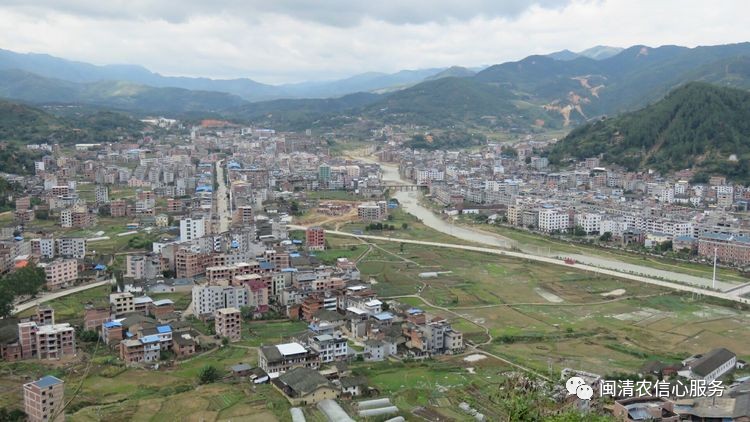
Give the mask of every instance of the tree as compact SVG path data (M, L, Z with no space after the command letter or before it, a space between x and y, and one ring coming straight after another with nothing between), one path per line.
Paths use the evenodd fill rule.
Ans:
M252 319L255 312L255 308L251 306L241 306L240 309L241 313L241 317L246 320L251 319Z
M600 241L605 242L609 242L612 238L612 233L608 231L606 232L604 232L599 238Z
M405 221L401 226L402 230L406 230L408 229L408 225Z
M205 365L200 371L198 375L198 384L207 384L212 383L217 381L221 378L221 374L219 370L215 367L211 365Z
M0 317L3 318L9 317L12 313L15 296L10 290L9 286L4 284L0 284Z
M5 276L2 280L2 284L9 286L11 292L16 296L35 296L41 288L46 283L46 278L44 270L38 267L31 265L27 265L27 266Z
M79 337L81 341L88 342L92 342L90 343L96 342L99 338L99 336L97 332L93 330L85 330L81 332L80 331Z

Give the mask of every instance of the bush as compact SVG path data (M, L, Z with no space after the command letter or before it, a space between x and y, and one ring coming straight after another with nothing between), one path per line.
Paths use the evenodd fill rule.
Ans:
M200 371L198 375L198 384L207 384L212 383L217 381L221 378L221 374L219 370L215 367L211 365L205 365Z

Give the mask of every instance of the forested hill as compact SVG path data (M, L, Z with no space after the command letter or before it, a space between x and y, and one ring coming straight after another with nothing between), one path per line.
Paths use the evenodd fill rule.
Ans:
M581 158L602 154L606 162L622 165L631 170L653 168L662 171L670 171L692 168L708 174L722 174L741 182L750 182L750 92L736 89L719 87L706 83L692 82L675 89L663 99L638 111L625 114L619 117L600 120L575 129L564 139L556 144L550 152L552 162L568 157Z
M144 127L143 123L124 114L110 111L93 111L79 114L72 113L64 117L59 117L41 109L14 102L0 100L0 142L12 141L24 144L41 143L112 142L123 136L133 136L138 134Z

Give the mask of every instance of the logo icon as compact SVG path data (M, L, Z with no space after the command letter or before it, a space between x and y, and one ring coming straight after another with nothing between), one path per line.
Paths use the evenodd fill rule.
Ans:
M579 399L584 400L590 400L593 395L593 389L589 386L586 383L582 378L574 376L567 380L566 384L566 388L569 395L576 395Z

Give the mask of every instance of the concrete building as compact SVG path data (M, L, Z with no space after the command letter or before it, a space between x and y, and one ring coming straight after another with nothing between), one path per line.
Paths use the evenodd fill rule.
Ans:
M347 339L339 332L337 332L332 335L328 334L319 335L311 337L308 343L311 349L319 355L321 363L328 363L333 361L346 359L348 355L348 346Z
M309 349L298 343L295 342L270 346L261 346L259 356L259 367L273 378L291 369L298 367L305 367L313 369L319 368L320 364L319 356L313 350Z
M228 286L194 286L192 290L192 295L194 311L197 315L203 318L211 318L217 310L224 308L240 308L249 304L248 292L244 287Z
M78 270L77 261L72 259L58 259L48 263L41 263L37 265L45 271L46 285L49 290L57 290L73 284L78 278Z
M224 308L216 310L215 315L215 331L216 335L227 338L232 342L239 341L241 338L241 311L237 308L232 307L228 308Z
M561 232L567 231L570 226L570 219L568 213L557 209L543 209L539 211L539 219L538 226L540 230L549 233L558 231Z
M194 218L186 218L180 220L180 241L187 241L197 239L205 236L206 228L206 221L202 218L192 219Z
M64 401L64 382L56 377L48 375L37 380L23 385L24 405L24 411L29 422L48 422L65 421L65 416L63 411Z
M118 315L128 313L135 312L134 297L132 293L126 292L121 293L112 293L109 298L112 311L113 314Z
M85 238L71 238L65 237L63 238L55 239L56 254L63 257L68 258L84 259L86 255L86 247L87 243Z
M325 230L319 226L311 227L306 229L306 246L308 250L315 251L321 251L325 249Z
M274 387L284 395L293 406L314 404L328 399L333 400L339 396L340 392L331 382L321 375L318 371L304 367L298 367L287 372L272 381Z

